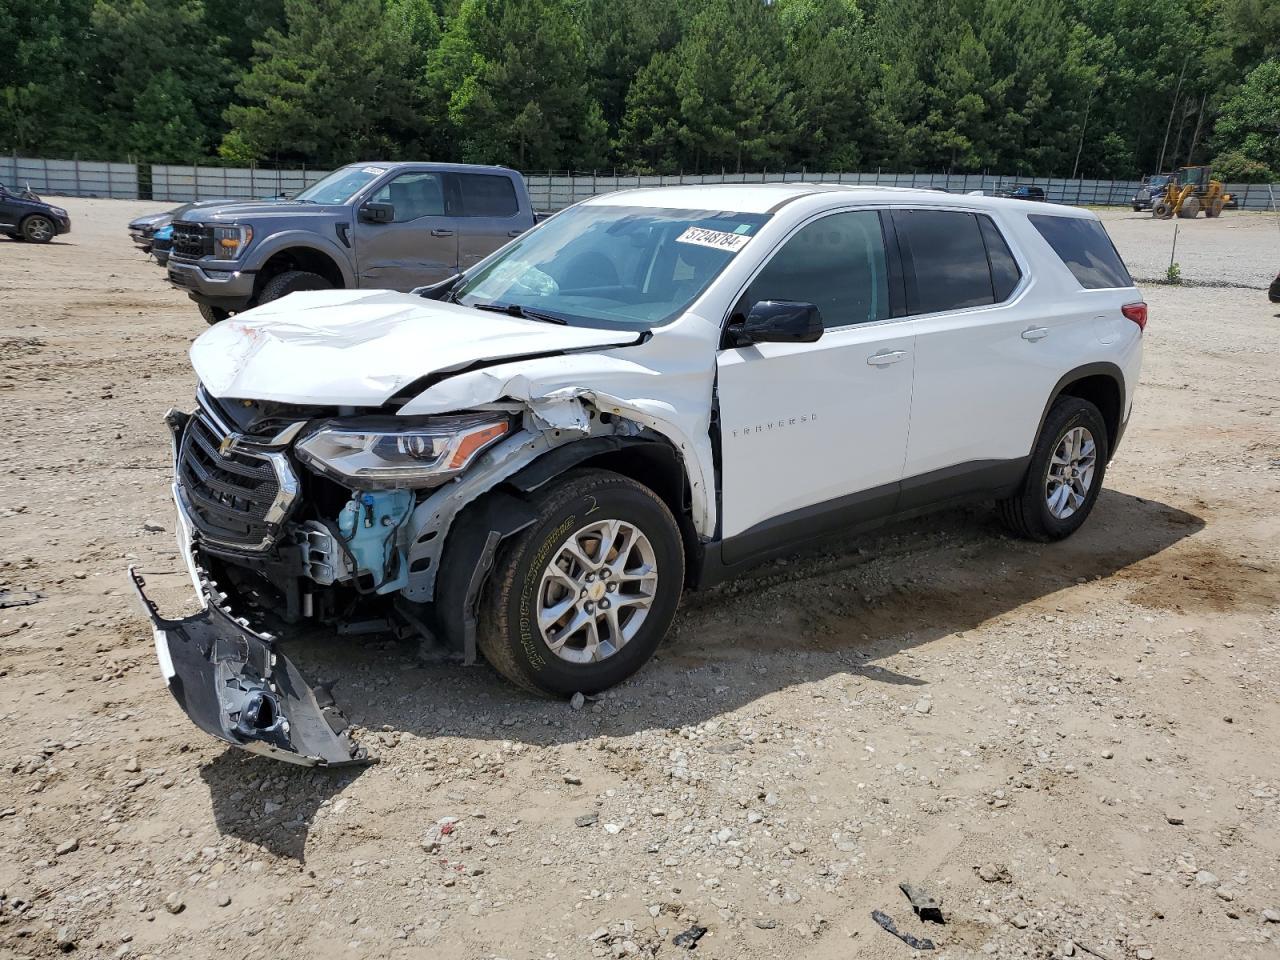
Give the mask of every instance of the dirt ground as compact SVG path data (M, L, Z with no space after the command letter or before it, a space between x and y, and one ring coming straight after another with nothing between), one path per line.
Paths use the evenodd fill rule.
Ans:
M417 662L409 646L325 638L288 648L308 678L328 681L382 761L365 769L312 773L224 748L188 723L162 685L149 633L124 582L127 563L138 562L168 613L192 608L174 542L164 410L190 406L194 386L185 351L204 326L192 305L126 240L125 221L155 204L67 199L75 232L48 247L0 242L0 588L40 591L40 602L0 611L0 957L273 958L303 956L516 960L682 954L672 937L695 924L708 928L693 955L728 960L909 958L914 952L872 921L878 909L946 957L1273 958L1280 956L1280 445L1280 311L1260 290L1280 266L1276 220L1242 213L1177 225L1184 277L1245 287L1148 287L1147 359L1131 425L1091 522L1071 541L1044 547L1009 539L984 507L945 514L769 566L750 578L685 600L675 633L639 676L579 712L514 690L485 666ZM1174 225L1123 211L1106 214L1115 239L1138 276L1162 276ZM900 880L942 897L945 925L914 919Z

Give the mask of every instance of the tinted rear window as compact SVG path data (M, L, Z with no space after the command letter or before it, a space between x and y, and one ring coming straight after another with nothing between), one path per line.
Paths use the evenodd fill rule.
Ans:
M907 305L909 314L923 314L990 304L995 300L986 250L977 217L971 213L958 211L898 210L893 213L899 242L913 267L914 276L908 276Z
M1071 271L1077 281L1086 289L1100 289L1132 286L1133 281L1100 221L1089 219L1043 215L1031 215L1028 219Z
M476 174L459 174L458 178L461 192L463 215L482 217L508 217L516 215L518 211L518 203L514 186L510 178L503 176Z

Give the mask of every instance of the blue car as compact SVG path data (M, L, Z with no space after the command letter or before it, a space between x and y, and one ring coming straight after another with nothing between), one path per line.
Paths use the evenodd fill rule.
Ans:
M151 235L151 252L160 266L166 266L173 243L173 223L169 222L158 228Z
M65 209L43 202L29 187L21 192L12 191L0 183L0 234L33 243L47 243L55 236L69 232L71 228L69 214Z

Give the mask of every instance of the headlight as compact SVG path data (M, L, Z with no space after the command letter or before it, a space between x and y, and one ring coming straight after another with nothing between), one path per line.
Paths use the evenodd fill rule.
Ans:
M68 217L67 211L63 208L50 206L50 210L55 216L64 217Z
M252 240L253 232L251 227L246 225L234 225L230 226L214 226L214 259L235 259L245 250Z
M366 428L358 423L331 423L299 442L296 447L299 458L314 468L356 488L415 488L437 486L463 470L483 450L510 431L512 423L504 417L489 412L435 417L422 424L400 426L383 423Z

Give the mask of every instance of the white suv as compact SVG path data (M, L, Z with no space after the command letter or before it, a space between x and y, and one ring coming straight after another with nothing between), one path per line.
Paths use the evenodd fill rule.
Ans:
M241 746L305 764L361 760L332 705L322 705L254 623L316 621L348 634L382 630L434 638L474 661L477 651L515 684L552 695L597 691L625 679L649 659L670 625L684 588L707 585L819 537L973 497L994 499L1014 532L1039 541L1067 537L1087 519L1127 422L1137 381L1147 308L1096 216L1084 210L1022 201L828 185L783 184L639 190L600 196L565 210L456 277L412 294L360 291L302 292L244 313L203 334L190 353L202 385L194 414L171 413L180 537L205 612L180 622L161 619L150 604L163 671L183 707L204 730Z

